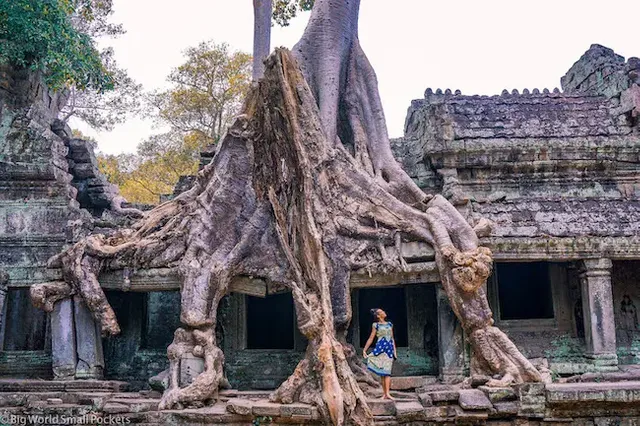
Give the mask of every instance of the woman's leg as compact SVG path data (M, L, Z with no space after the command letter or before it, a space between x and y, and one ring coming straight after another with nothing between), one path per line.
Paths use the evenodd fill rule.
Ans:
M384 377L383 378L383 387L384 397L388 399L390 399L390 376L386 376Z

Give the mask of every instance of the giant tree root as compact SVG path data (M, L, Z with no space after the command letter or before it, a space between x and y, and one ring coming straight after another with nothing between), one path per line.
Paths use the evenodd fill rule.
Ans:
M202 170L193 189L147 213L134 229L122 231L114 238L88 237L56 258L67 283L82 296L105 333L118 333L117 323L96 278L103 269L176 267L182 276L181 320L185 328L177 332L168 351L171 383L160 404L163 409L213 399L223 378L223 354L215 343L216 309L234 277L251 276L288 288L292 292L300 331L309 341L306 355L293 374L273 395L273 400L287 403L298 401L315 404L328 423L370 425L374 422L359 382L368 383L355 362L348 362L353 355L340 337L350 321L349 284L351 270L366 268L373 274L396 272L405 268L398 249L392 257L384 247L400 246L403 241L423 241L433 244L444 288L465 331L486 330L472 339L476 354L482 354L486 368L515 380L537 379L522 356L489 328L493 322L483 287L492 267L491 252L479 246L477 234L454 207L441 196L430 197L423 193L400 168L391 155L373 73L353 33L339 52L341 65L349 68L336 79L313 79L323 64L304 62L305 76L291 52L280 48L266 62L265 76L249 95L243 113L222 140L213 161ZM181 356L189 351L205 359L205 371L190 385L180 389L177 368ZM349 131L330 129L332 107L344 103ZM316 6L332 13L345 6L350 14L357 1L316 0ZM337 97L322 97L334 82ZM312 15L310 27L321 21Z

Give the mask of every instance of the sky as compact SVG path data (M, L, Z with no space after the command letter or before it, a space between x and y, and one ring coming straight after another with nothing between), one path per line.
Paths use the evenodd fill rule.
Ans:
M362 0L360 18L360 41L378 75L379 87L391 138L402 136L405 116L412 99L423 98L426 87L459 90L464 94L499 94L503 90L559 87L561 77L593 43L606 45L625 57L640 56L637 26L640 2L633 0ZM123 24L128 33L107 43L115 48L117 60L147 91L166 87L166 77L172 69L182 63L184 49L206 40L228 43L233 49L252 52L253 13L251 0L115 0L113 21ZM79 123L71 124L98 140L100 151L108 153L134 152L139 143L158 131L151 122L136 118L129 120L112 131L96 133ZM303 33L309 13L297 17L288 28L273 27L272 46L292 47Z

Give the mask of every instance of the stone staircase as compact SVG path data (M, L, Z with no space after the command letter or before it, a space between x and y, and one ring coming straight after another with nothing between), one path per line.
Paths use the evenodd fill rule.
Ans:
M640 381L593 383L528 384L502 388L479 386L475 388L430 383L412 392L393 392L395 400L369 399L376 425L489 425L494 426L521 425L533 426L634 425L640 423ZM125 392L123 382L102 382L88 381L82 384L77 381L67 383L36 381L22 381L0 380L0 412L5 420L12 416L16 423L31 416L42 419L39 424L58 425L68 423L72 418L85 424L103 424L106 419L140 425L251 425L259 424L284 425L317 425L322 423L317 408L304 404L276 404L268 401L269 391L255 391L245 392L234 390L221 391L218 399L213 405L165 411L157 411L161 394L153 391Z

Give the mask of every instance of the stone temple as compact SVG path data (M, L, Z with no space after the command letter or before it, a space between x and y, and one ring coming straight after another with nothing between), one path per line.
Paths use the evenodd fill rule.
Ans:
M408 111L404 137L393 141L395 157L426 192L443 194L468 216L482 216L496 223L495 231L482 242L494 252L496 266L487 288L496 323L554 384L523 385L497 391L483 387L482 379L463 380L470 375L467 343L440 285L432 248L406 244L403 255L410 271L398 276L353 275L351 286L354 316L348 338L356 347L362 347L370 331L369 307L382 306L395 324L399 358L394 367L393 389L397 390L397 402L371 402L380 424L631 425L640 423L640 297L640 58L625 59L604 46L593 45L561 79L562 90L516 90L493 96L464 95L457 91L427 89L423 99L413 101ZM180 322L180 280L171 270L122 271L103 275L100 280L123 330L119 336L103 340L81 299L59 301L50 315L30 305L29 286L59 278L57 271L45 268L47 259L88 232L106 232L127 222L113 210L117 192L99 172L91 144L75 138L56 118L64 96L51 95L36 76L0 68L0 405L13 413L56 412L126 414L134 424L257 424L314 424L317 414L310 406L281 406L263 401L292 372L307 344L296 328L291 294L274 292L263 282L236 282L220 307L217 333L226 357L225 371L230 385L216 406L169 413L157 413L158 392L167 378L160 373L167 368L166 348ZM187 382L202 369L201 359L183 359L180 379ZM263 321L266 311L272 313L269 325ZM278 336L267 334L276 324Z

